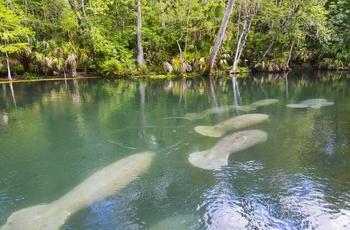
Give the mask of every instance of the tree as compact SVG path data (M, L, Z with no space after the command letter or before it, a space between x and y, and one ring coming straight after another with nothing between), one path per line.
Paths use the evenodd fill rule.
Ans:
M246 43L248 35L251 29L252 23L254 18L258 12L259 8L260 0L255 1L255 0L250 1L244 0L242 9L244 14L242 30L240 32L238 29L237 34L241 33L238 37L239 37L237 41L237 45L234 59L232 68L230 72L231 73L237 73L237 69L239 61ZM240 23L239 21L238 24Z
M142 45L141 41L142 20L141 15L141 0L138 0L137 3L137 47L138 51L137 60L139 66L141 66L143 65L145 61L144 58L144 54Z
M320 68L337 69L350 69L350 57L349 53L350 43L350 2L345 0L327 0L325 7L328 12L327 18L328 26L331 31L331 36L329 40L329 43L324 46L323 53L318 64Z
M232 12L235 1L236 0L229 0L229 2L227 4L225 13L221 23L220 29L218 34L213 48L209 58L209 63L207 73L210 75L214 66L215 60L220 47L224 39L225 35L226 28L229 21L230 16Z
M10 72L9 54L13 54L19 51L28 44L22 41L25 37L34 34L29 28L22 26L24 20L20 11L16 12L12 10L7 9L1 2L0 4L0 40L2 44L0 47L0 52L5 54L8 75L8 79L12 81L11 70Z

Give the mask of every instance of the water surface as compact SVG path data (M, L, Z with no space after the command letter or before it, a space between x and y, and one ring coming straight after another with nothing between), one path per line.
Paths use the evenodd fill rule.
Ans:
M88 80L29 83L17 83L1 85L0 96L0 227L13 212L27 207L51 202L61 197L94 172L130 154L151 150L157 154L149 170L116 194L76 213L66 222L62 229L158 229L188 229L350 229L350 153L349 149L350 133L350 75L345 73L310 73L284 75L252 75L245 79L219 78L209 81L204 78L171 80L147 79L106 81L102 80ZM195 167L188 162L188 156L193 152L212 148L220 139L202 136L194 132L194 127L200 125L214 125L233 117L247 113L263 113L269 115L269 120L250 128L264 130L268 135L266 142L230 155L228 165L218 170L206 170ZM318 109L307 108L303 109L289 108L285 105L315 98L323 98L335 103ZM238 110L236 106L247 105L266 98L279 99L278 103L261 107L248 112ZM203 112L210 109L232 105L232 110L215 112L197 120L184 119L186 114Z

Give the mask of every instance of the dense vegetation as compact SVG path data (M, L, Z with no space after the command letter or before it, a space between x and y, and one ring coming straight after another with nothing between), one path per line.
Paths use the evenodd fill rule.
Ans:
M178 73L192 72L205 73L221 70L236 72L252 70L278 71L299 68L349 69L350 65L349 39L350 33L350 3L346 0L192 0L139 0L135 1L127 0L0 0L0 70L11 79L11 74L29 78L45 75L76 76L78 71L92 71L107 76L120 76L132 74L161 73L169 72ZM209 60L213 53L213 47L218 49L215 55L213 68L209 68ZM225 16L228 23L223 27ZM218 39L221 31L222 41ZM233 6L230 12L229 4Z

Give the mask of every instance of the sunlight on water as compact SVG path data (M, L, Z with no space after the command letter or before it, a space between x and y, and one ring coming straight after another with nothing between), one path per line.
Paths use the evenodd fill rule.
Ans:
M7 84L0 89L0 226L4 225L11 214L22 209L42 204L49 204L65 195L94 173L109 165L135 153L151 151L156 154L146 172L139 175L124 188L95 203L88 203L86 207L71 214L61 229L234 229L350 229L350 152L349 148L350 134L349 114L350 110L349 75L338 73L319 74L316 78L309 78L308 73L285 75L253 75L246 79L219 78L215 79L146 80L105 82L101 80L85 80L70 82L51 82L13 85L15 101ZM269 119L261 123L254 122L236 129L252 129L265 131L267 135L266 141L252 145L245 143L246 137L240 139L247 147L232 150L229 146L215 147L223 154L230 155L226 164L214 169L204 169L193 166L188 160L191 153L212 149L220 140L236 131L233 123L224 127L216 126L234 117L247 114L267 114ZM220 137L203 136L194 129L199 126L206 127L218 127L228 133ZM112 173L99 180L113 177Z

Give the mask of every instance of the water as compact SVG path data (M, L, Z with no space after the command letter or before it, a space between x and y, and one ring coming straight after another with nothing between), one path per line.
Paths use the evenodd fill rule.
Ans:
M64 82L16 83L12 84L13 92L7 83L0 86L0 226L4 224L9 216L15 211L32 206L53 202L63 196L94 172L131 154L146 151L154 151L156 155L148 171L113 195L75 213L65 223L60 229L346 229L350 228L350 153L349 149L350 133L350 75L346 73L311 73L281 75L253 75L246 79L217 78L210 81L203 78L171 80L156 80L148 79L107 81L99 80L84 80ZM238 115L247 114L235 108L226 111L213 113L197 120L183 119L186 114L200 112L220 106L247 105L266 98L279 98L279 103L259 107L249 113L263 113L269 115L269 121L253 126L269 134L266 142L230 155L228 165L218 170L205 170L193 166L187 161L190 153L212 148L221 138L203 137L194 131L194 127L200 125L214 125ZM318 109L292 109L285 105L313 98L324 98L335 103Z

